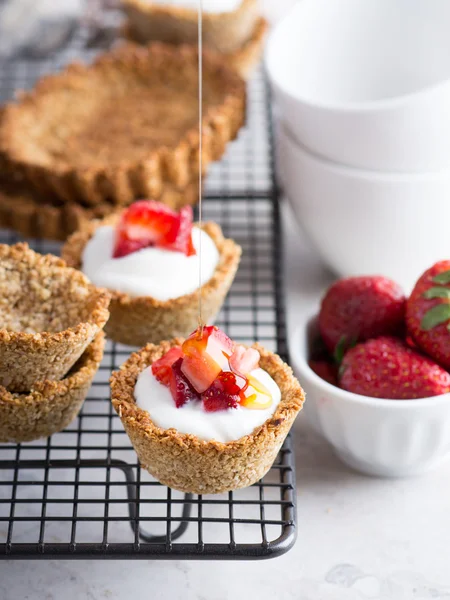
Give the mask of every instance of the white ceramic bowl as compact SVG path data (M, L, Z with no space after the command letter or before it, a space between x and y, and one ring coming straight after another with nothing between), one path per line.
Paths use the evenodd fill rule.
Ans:
M269 38L265 58L266 67L282 117L297 140L313 152L338 163L369 169L389 171L437 171L450 165L450 19L450 2L445 0L325 0L301 0L274 29Z
M279 122L276 128L277 144L277 162L283 186L301 227L326 264L340 276L381 274L396 280L407 291L411 290L418 277L435 262L450 257L450 169L437 173L411 174L389 174L352 169L335 164L316 157L291 139Z
M309 344L318 335L317 318L311 318L306 325L297 329L290 340L290 350L291 364L306 393L305 414L312 427L330 443L339 457L352 468L371 475L393 477L409 476L421 473L437 466L446 459L450 459L450 394L418 400L390 400L376 399L351 393L329 384L313 372L308 364Z

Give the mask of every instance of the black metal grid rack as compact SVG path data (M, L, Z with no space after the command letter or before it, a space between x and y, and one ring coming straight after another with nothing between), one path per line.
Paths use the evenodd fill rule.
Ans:
M103 362L80 415L66 430L47 439L19 445L0 444L0 558L189 558L252 559L273 557L286 552L295 542L295 483L294 462L290 435L269 473L251 488L214 496L195 496L182 494L161 485L139 468L134 451L109 401L108 380L112 371L128 357L129 348L108 342ZM243 343L258 341L286 357L286 337L282 294L280 221L273 167L273 153L266 85L259 73L249 84L249 112L247 125L222 161L210 170L203 217L220 222L226 235L232 236L243 248L243 259L236 279L218 321L231 337ZM17 60L0 67L0 100L6 100L17 89L30 87L38 76L57 69L68 60L81 55L89 60L91 52L82 51L83 41L79 36L66 50L50 60ZM29 240L32 246L40 252L58 252L58 244ZM19 239L14 233L2 231L0 241L10 243Z

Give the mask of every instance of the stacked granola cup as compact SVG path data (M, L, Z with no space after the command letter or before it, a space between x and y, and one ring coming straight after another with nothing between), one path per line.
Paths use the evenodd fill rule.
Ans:
M109 317L109 293L93 286L83 274L66 266L65 262L54 256L35 253L25 243L11 246L0 244L0 380L0 442L23 442L49 436L65 428L78 414L103 356L104 340L103 328Z

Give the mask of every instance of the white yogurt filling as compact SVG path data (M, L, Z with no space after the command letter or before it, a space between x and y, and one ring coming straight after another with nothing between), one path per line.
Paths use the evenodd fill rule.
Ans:
M256 427L260 426L273 415L281 399L281 393L277 384L267 372L260 368L253 370L250 374L265 386L272 395L272 405L266 409L252 409L241 407L215 412L206 412L201 401L188 402L180 408L176 406L169 389L157 380L149 367L145 369L139 374L134 391L136 403L140 408L147 411L155 425L165 429L174 428L180 432L194 435L205 441L216 440L223 443L239 439L244 436L251 434Z
M203 0L203 12L210 13L222 13L231 12L237 9L243 1L241 0ZM153 4L174 6L184 8L198 10L199 4L199 0L157 0L152 2Z
M197 254L189 257L182 253L153 247L143 249L120 258L113 258L115 230L112 226L102 226L97 229L83 251L82 260L82 271L95 285L128 294L133 297L148 296L160 301L167 301L193 292L198 288L199 276L199 254L200 236L202 240L202 284L210 280L219 262L219 253L213 240L203 231L196 227L193 228L192 237Z

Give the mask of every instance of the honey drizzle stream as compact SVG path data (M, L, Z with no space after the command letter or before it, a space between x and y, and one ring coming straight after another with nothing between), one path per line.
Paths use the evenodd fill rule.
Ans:
M203 77L203 59L202 50L203 0L199 0L198 11L198 91L199 113L199 183L199 228L202 232L203 221L202 208L202 169L203 165L202 156L202 150L203 142L202 135L203 131L202 122ZM199 254L199 313L198 317L199 329L199 335L202 339L204 323L202 316L202 235L200 235L198 252Z

